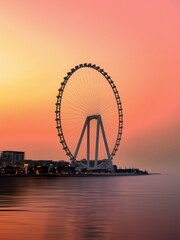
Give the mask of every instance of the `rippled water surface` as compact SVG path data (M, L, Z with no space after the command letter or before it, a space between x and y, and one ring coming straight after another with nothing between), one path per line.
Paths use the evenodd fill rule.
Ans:
M180 240L180 177L176 175L149 175L150 176L102 177L73 177L69 178L47 177L0 177L0 239L5 240L9 239L18 240L23 240L27 239L36 240L48 240L52 239L73 240L106 239L119 240L117 239L148 240L156 239L161 240Z

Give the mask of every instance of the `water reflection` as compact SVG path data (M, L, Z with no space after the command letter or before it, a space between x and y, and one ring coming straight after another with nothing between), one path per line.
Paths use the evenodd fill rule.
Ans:
M157 239L179 239L180 233L179 227L180 211L179 207L180 195L180 185L178 179L169 178L168 176L158 175L160 176L116 177L108 177L60 178L37 177L27 178L0 178L0 210L16 210L11 212L7 211L0 211L1 216L0 221L0 235L2 240L11 239L36 239L40 240L61 239L65 240L88 239L95 239L99 240L104 239Z
M72 179L68 179L66 182L66 188L61 186L60 190L56 192L56 196L60 196L53 202L54 206L51 210L51 215L49 216L48 229L48 235L47 240L49 236L56 238L58 232L61 232L62 239L103 239L105 234L107 235L110 232L108 231L109 217L108 219L104 216L104 212L109 215L110 208L112 210L112 206L110 207L109 206L112 202L111 197L105 194L104 189L108 188L107 182L102 179L98 179L98 184L96 184L97 180L92 178L90 182L88 178L82 179L80 182L78 178L74 178L72 183ZM60 204L58 207L56 204L57 200ZM62 200L58 201L58 198Z

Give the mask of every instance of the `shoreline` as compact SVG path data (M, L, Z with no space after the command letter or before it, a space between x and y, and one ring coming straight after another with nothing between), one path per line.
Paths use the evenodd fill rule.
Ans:
M0 178L9 177L27 177L25 178L32 177L63 177L65 178L70 177L114 177L119 176L123 177L128 176L139 176L158 175L161 173L149 173L143 174L127 173L105 173L101 174L60 174L62 175L54 174L47 174L31 175L6 175L8 174L4 175L0 175Z

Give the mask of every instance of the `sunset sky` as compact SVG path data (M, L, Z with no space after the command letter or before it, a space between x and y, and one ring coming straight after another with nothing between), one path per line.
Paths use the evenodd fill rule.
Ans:
M25 151L26 159L49 159L56 160L67 159L58 139L55 118L55 104L60 84L67 72L75 65L86 62L92 62L104 69L111 77L118 89L122 103L124 115L124 126L122 140L118 152L113 162L122 167L137 167L153 172L180 171L180 75L180 2L176 0L97 0L88 1L80 0L30 0L0 0L0 146L0 151L7 150Z

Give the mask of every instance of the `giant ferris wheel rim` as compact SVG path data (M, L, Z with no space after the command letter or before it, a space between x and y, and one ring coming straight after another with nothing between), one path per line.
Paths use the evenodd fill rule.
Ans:
M61 86L58 90L59 92L57 96L56 109L55 114L56 112L56 118L55 120L57 125L56 127L58 131L58 135L60 139L60 143L62 144L63 150L65 150L67 156L69 156L71 161L76 161L75 157L74 156L71 152L65 140L65 138L62 130L61 119L61 104L64 90L67 83L71 76L78 70L82 68L91 68L97 71L103 75L110 85L111 89L113 90L114 96L115 96L118 110L118 120L119 118L118 131L116 141L113 149L110 155L112 160L115 155L119 147L121 138L123 126L123 115L122 106L119 94L115 84L114 83L109 75L102 69L94 64L90 63L83 63L85 64L80 64L71 69L64 78L64 82L61 82Z

